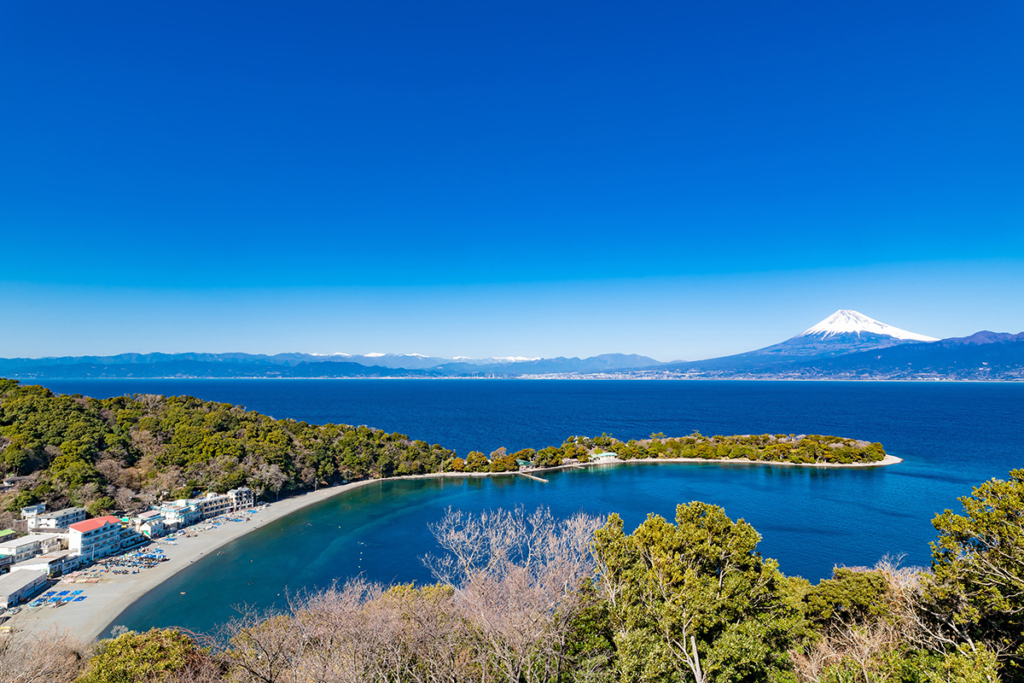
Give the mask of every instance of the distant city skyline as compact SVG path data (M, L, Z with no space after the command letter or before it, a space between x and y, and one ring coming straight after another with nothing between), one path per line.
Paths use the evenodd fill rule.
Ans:
M417 353L440 357L646 355L661 360L694 360L747 351L789 338L841 308L853 309L900 328L935 337L1024 330L1024 114L1024 59L1019 39L1024 7L1006 1L971 7L918 2L837 7L804 2L768 7L589 4L370 3L179 3L171 7L120 2L97 5L12 3L0 8L0 74L5 90L0 197L0 357L109 355L126 352Z

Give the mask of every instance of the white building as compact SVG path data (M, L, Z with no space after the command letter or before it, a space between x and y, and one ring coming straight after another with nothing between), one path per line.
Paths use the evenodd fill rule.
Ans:
M0 542L0 555L10 556L15 564L40 554L61 549L61 537L57 535L45 534L32 534L23 537Z
M28 506L21 509L21 518L24 520L29 520L45 512L46 508L46 503L39 503L39 504Z
M201 519L205 520L231 511L233 509L232 500L228 495L222 494L217 494L212 492L201 498L190 501L195 504L199 510Z
M151 539L160 537L165 534L167 530L162 512L158 510L151 510L140 514L133 518L134 527L137 532Z
M57 511L38 515L32 520L31 524L33 528L42 529L65 529L78 522L83 521L87 518L87 512L84 508L76 507L72 507Z
M37 571L14 571L0 577L0 608L6 609L14 606L26 600L45 586L48 577L45 572Z
M193 524L201 520L201 515L198 507L188 500L179 500L172 503L168 503L161 506L159 510L162 514L165 526L171 529L179 529Z
M120 520L112 516L105 516L72 524L69 528L69 549L89 561L107 556L117 552L122 548L122 529Z
M239 487L241 488L231 489L226 493L232 502L232 511L239 511L245 509L255 507L255 492L251 489L247 487Z
M82 562L82 557L69 550L62 550L38 556L16 564L11 567L11 572L22 571L40 571L52 576L59 576L78 568Z

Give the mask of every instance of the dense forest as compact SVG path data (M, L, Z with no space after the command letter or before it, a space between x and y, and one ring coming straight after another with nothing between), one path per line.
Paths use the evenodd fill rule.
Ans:
M1009 481L991 480L961 499L963 511L942 513L932 521L938 532L929 569L904 568L886 559L873 568L836 568L831 578L814 585L798 577L787 577L756 549L762 537L746 521L729 519L720 507L698 502L679 505L672 521L653 515L630 534L616 514L604 519L581 515L559 521L546 511L498 510L474 516L451 510L433 529L441 554L425 558L436 583L387 587L356 580L319 592L293 597L288 610L262 613L245 607L216 634L194 634L171 629L124 633L87 649L58 633L0 635L0 683L36 681L59 683L259 683L495 683L1019 683L1024 679L1024 470L1014 470Z
M623 442L609 436L568 438L562 445L510 453L501 448L488 455L474 450L463 458L447 448L372 428L332 424L318 425L287 419L275 419L238 406L183 396L135 395L102 399L54 394L46 388L0 378L0 477L26 477L0 498L0 524L26 505L45 501L51 510L74 504L95 513L140 510L158 500L188 497L203 491L221 492L247 484L265 497L349 480L444 472L515 472L523 460L539 467L556 467L568 459L586 463L595 453L610 452L623 459L666 458L738 459L808 463L878 462L886 455L881 444L828 436L763 435L706 437L697 433L677 439L655 434L648 439Z

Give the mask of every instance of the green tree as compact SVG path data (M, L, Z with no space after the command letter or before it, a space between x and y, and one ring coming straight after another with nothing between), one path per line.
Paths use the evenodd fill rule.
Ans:
M104 496L88 504L87 509L90 516L99 516L115 508L116 504L112 498L108 496Z
M196 646L188 636L174 629L160 630L154 629L144 633L128 632L114 639L102 642L76 683L161 683L186 678L181 674L196 673L213 666L205 652Z
M963 507L963 515L946 510L932 521L939 534L938 540L932 543L932 575L924 581L925 605L935 620L936 636L943 640L986 644L1006 666L1006 680L1024 681L1024 469L1011 471L1009 481L991 480L973 489L972 495L958 498Z
M688 680L696 683L791 680L787 651L793 643L793 631L800 621L798 613L786 602L776 562L762 559L756 548L761 536L745 521L732 522L720 507L697 502L678 506L675 525L653 514L631 535L624 535L621 518L614 514L595 535L595 546L615 628L618 667L622 680L649 683Z
M482 452L477 451L473 451L468 454L466 459L465 470L469 472L480 472L489 470L490 466L490 463L487 458Z
M885 615L887 608L888 581L879 571L860 571L838 566L834 571L831 579L824 580L809 590L804 598L806 616L820 627L830 622L854 623Z

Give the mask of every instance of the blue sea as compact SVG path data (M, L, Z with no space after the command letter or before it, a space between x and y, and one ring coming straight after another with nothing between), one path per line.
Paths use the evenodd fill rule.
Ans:
M437 550L428 527L450 506L466 510L545 505L557 514L619 512L631 529L651 513L672 518L676 504L697 499L723 506L730 516L748 520L762 534L761 553L778 560L783 572L817 581L830 575L834 565L870 566L886 555L903 556L904 564L926 566L935 532L929 520L985 479L1006 477L1011 469L1024 467L1024 384L686 381L364 380L90 380L46 382L53 391L104 397L129 393L185 394L241 405L278 418L368 425L467 452L558 445L568 436L609 434L625 440L661 432L674 437L688 434L821 433L878 441L905 462L886 468L829 470L726 464L673 464L627 465L550 473L546 484L521 477L382 482L333 498L245 536L171 579L127 610L115 623L135 629L176 625L204 632L232 617L234 605L283 606L287 595L358 575L387 583L431 580L420 558Z

